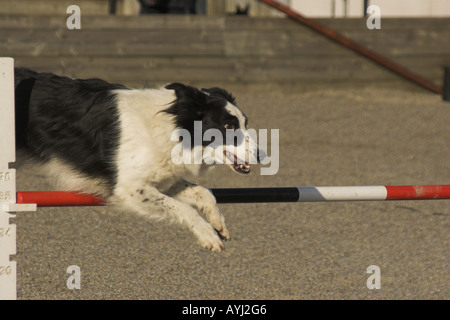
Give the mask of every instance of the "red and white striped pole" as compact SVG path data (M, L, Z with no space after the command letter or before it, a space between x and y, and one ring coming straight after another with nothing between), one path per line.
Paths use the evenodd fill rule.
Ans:
M450 185L416 185L412 186L335 186L313 187L290 187L280 188L276 187L262 188L220 188L210 189L216 198L218 203L258 203L281 202L322 202L345 201L379 201L402 200L425 200L450 199ZM38 192L17 192L17 203L22 204L35 204L39 207L76 206L97 206L105 204L103 200L97 197L90 195L72 192L56 191L42 191Z

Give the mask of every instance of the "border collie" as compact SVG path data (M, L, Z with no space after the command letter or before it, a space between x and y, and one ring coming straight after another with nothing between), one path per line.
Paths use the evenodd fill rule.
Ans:
M205 163L197 164L175 164L171 158L171 153L177 142L170 138L175 130L182 129L194 134L194 122L201 123L202 133L209 129L215 129L224 134L229 130L242 130L244 141L214 147L214 158L225 158L233 171L243 174L250 172L249 159L258 162L259 150L253 139L246 133L247 117L237 106L232 95L221 88L199 89L179 83L173 83L157 89L131 89L119 84L112 84L99 79L82 80L59 76L49 73L40 73L24 68L15 68L16 126L16 142L18 150L23 150L32 158L37 161L57 184L58 189L95 194L105 199L107 203L150 218L166 219L186 225L198 239L201 246L218 252L224 249L223 240L231 239L224 217L219 210L214 197L208 189L183 180L186 173L200 174L212 166ZM201 145L190 144L193 158L210 146L202 140ZM247 160L242 160L237 156L236 148L245 149Z

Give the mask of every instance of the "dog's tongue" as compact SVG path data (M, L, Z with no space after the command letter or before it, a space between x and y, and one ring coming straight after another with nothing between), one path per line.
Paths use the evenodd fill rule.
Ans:
M240 173L246 174L250 172L250 166L246 164L234 164L233 167L234 170Z
M232 153L228 151L225 151L225 155L226 157L231 163L230 165L236 172L246 174L250 172L250 166L246 163L240 159L235 155Z

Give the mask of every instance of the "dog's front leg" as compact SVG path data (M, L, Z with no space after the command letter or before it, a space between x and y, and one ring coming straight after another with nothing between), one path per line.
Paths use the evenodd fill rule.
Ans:
M160 219L166 219L177 222L186 226L192 231L202 246L211 250L219 252L223 250L224 246L219 236L213 227L190 205L172 197L166 195L160 192L154 187L147 185L136 186L128 188L121 187L117 188L114 195L111 199L111 203L116 203L141 215L146 217Z
M225 223L225 219L218 208L216 200L212 193L207 188L194 184L182 179L175 183L167 194L183 202L188 204L204 214L211 224L223 238L228 240L230 239L230 235Z

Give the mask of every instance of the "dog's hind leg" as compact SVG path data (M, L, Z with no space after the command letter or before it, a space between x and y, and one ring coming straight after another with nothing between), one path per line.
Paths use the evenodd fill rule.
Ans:
M194 184L182 179L179 181L168 191L168 195L188 204L204 214L211 224L223 238L228 240L230 239L230 235L225 223L225 219L218 208L216 200L212 193L207 188Z
M109 202L133 211L145 217L157 219L166 219L177 222L188 227L197 238L199 242L202 246L211 250L219 252L223 250L224 246L219 236L212 226L200 215L198 211L188 204L166 195L160 192L155 188L147 184L145 185L136 185L127 188L123 187L116 188L114 195L110 198Z

